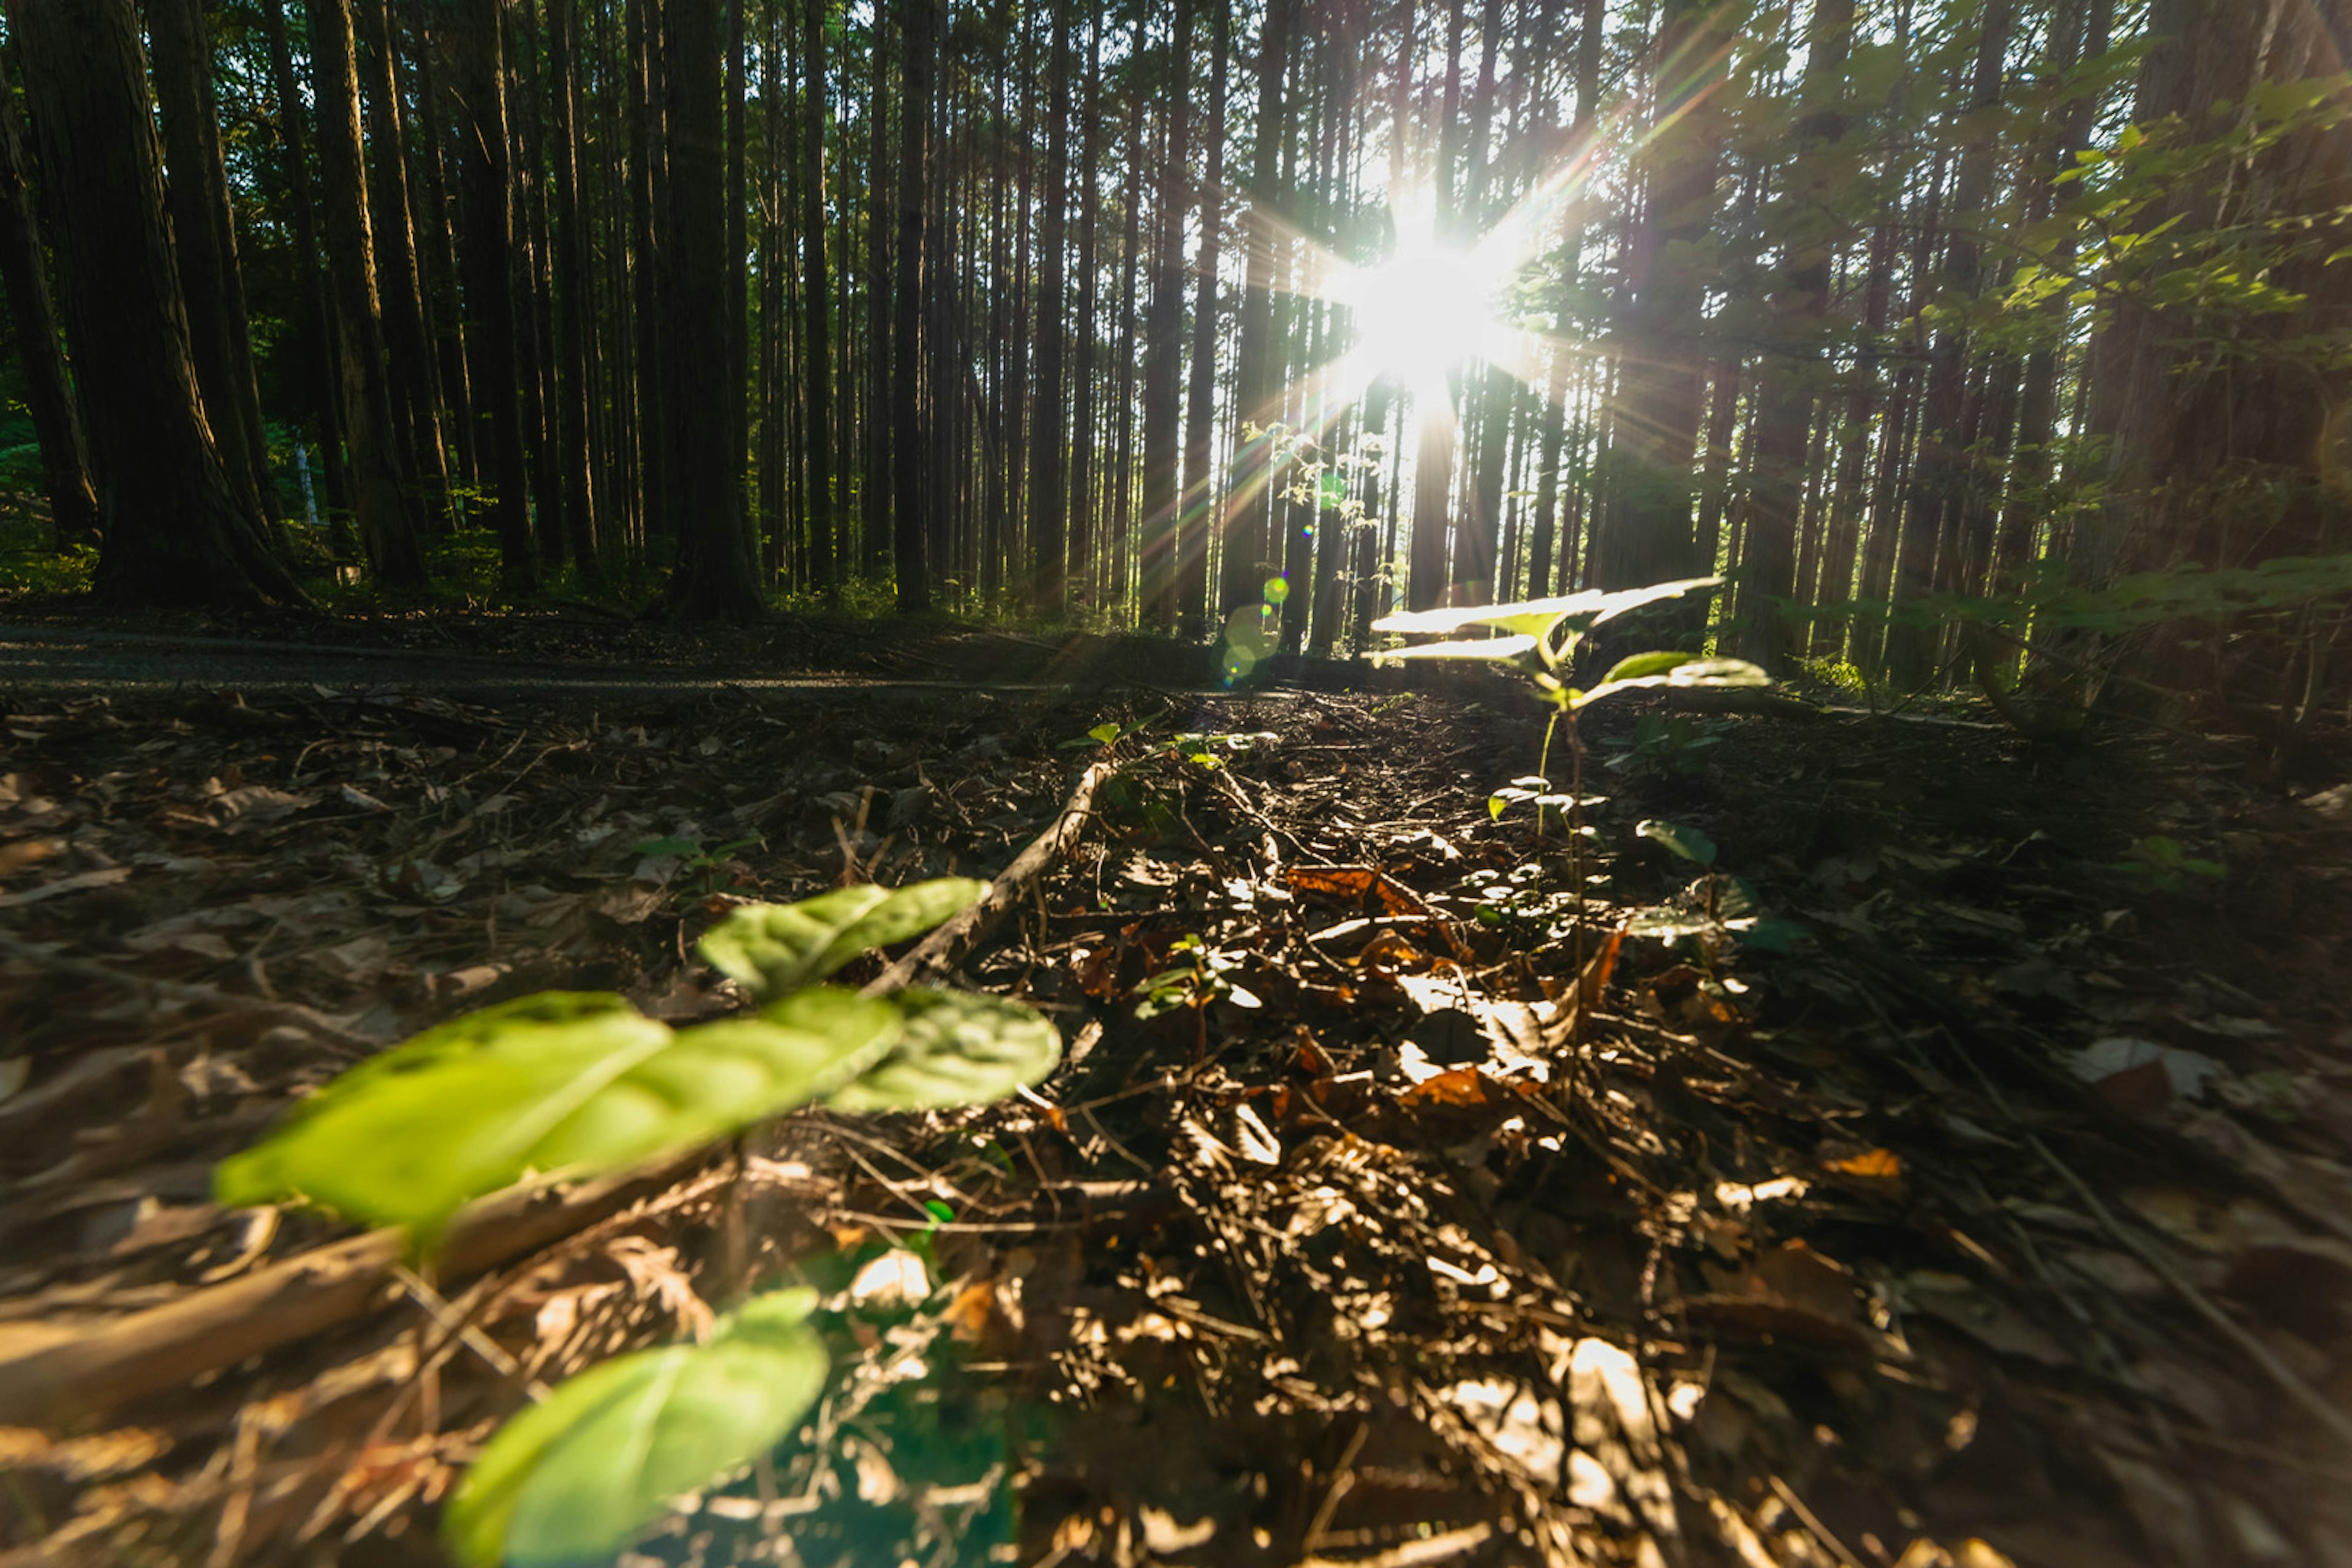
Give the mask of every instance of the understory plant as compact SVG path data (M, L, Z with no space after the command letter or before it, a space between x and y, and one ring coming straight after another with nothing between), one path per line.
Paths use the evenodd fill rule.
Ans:
M1585 895L1583 747L1578 721L1584 710L1603 699L1631 690L1655 688L1765 687L1769 679L1759 667L1744 660L1668 651L1645 652L1620 659L1589 689L1571 685L1574 659L1582 644L1601 626L1645 605L1719 585L1719 577L1680 580L1615 592L1591 590L1569 595L1497 605L1451 607L1392 615L1373 624L1372 631L1402 636L1445 634L1446 640L1387 650L1379 658L1471 659L1512 665L1527 675L1538 699L1551 709L1536 773L1517 779L1489 797L1490 814L1498 818L1511 805L1526 800L1537 810L1539 835L1548 811L1566 813L1576 902L1575 963L1582 972ZM1565 796L1553 792L1549 773L1552 744L1564 730L1570 758L1570 784ZM1454 635L1480 628L1501 635L1465 637Z
M821 983L866 952L918 935L971 906L986 883L945 878L892 889L852 886L793 904L737 906L701 940L698 952L758 1004L745 1015L675 1028L610 994L548 992L480 1010L436 1027L343 1073L300 1106L262 1142L221 1163L215 1194L225 1206L307 1200L360 1222L410 1226L415 1252L428 1259L464 1203L523 1180L597 1175L713 1143L808 1104L850 1112L989 1103L1043 1078L1060 1058L1060 1035L1047 1018L1014 1001L950 990L911 987L875 998ZM788 1437L824 1389L830 1362L810 1319L815 1293L793 1288L752 1296L721 1317L708 1339L616 1356L569 1380L505 1425L478 1456L444 1511L444 1536L467 1568L610 1560L680 1496L719 1481Z

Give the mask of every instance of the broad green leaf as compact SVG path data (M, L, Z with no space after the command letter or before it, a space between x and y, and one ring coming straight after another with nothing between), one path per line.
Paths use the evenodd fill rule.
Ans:
M1590 590L1572 595L1489 605L1459 606L1391 615L1373 624L1372 631L1400 635L1448 633L1476 626L1490 626L1532 637L1541 637L1562 621L1573 619L1584 630L1651 603L1719 584L1720 578L1709 577L1664 583L1642 588L1615 591Z
M823 1341L805 1322L815 1292L796 1289L757 1297L720 1321L709 1343L676 1345L619 1356L561 1384L548 1400L516 1415L499 1431L468 1471L444 1514L443 1534L454 1555L469 1568L610 1562L677 1496L707 1487L784 1440L822 1392L830 1366Z
M988 885L970 879L942 878L892 889L868 885L845 888L792 904L740 906L705 934L697 947L701 958L759 996L772 997L823 979L868 950L896 942L933 928L980 900Z
M1686 653L1660 651L1632 656L1622 660L1609 670L1603 678L1602 685L1610 685L1667 673L1680 667L1696 662L1696 656Z
M1711 866L1717 858L1717 847L1712 839L1699 830L1654 819L1645 819L1635 826L1636 836L1654 840L1675 855L1703 867Z
M902 1025L894 1046L879 1063L831 1097L832 1109L846 1111L930 1109L989 1103L1044 1078L1060 1059L1061 1041L1054 1024L1034 1010L1006 999L928 988L909 988L885 999L898 1009Z
M433 1030L336 1079L264 1142L223 1163L215 1173L215 1199L227 1206L299 1195L367 1223L415 1226L428 1245L460 1205L535 1172L584 1173L614 1170L662 1152L717 1138L830 1093L887 1052L899 1026L891 1007L830 988L796 994L754 1016L673 1031L609 994L552 993L484 1010Z
M1411 658L1454 658L1507 662L1535 650L1537 639L1533 635L1513 635L1489 638L1456 640L1384 650L1375 657L1381 660Z
M1656 687L1699 688L1760 687L1769 685L1769 678L1761 668L1744 660L1727 658L1686 660L1662 672L1618 679L1612 670L1612 679L1570 699L1570 707L1579 710L1621 690ZM1628 660L1617 667L1621 669L1640 660ZM1643 659L1673 656L1639 656Z

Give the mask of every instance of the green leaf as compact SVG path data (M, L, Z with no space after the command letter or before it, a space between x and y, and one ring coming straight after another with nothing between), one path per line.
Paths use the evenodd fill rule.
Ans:
M1646 587L1612 592L1591 590L1567 595L1485 606L1462 606L1394 614L1372 624L1372 631L1402 635L1449 633L1475 626L1488 626L1533 637L1542 637L1564 620L1573 620L1583 630L1654 602L1720 584L1717 577L1666 582Z
M937 926L981 899L988 884L969 879L942 878L890 889L870 885L845 888L790 905L740 905L701 939L696 951L707 962L761 997L772 997L821 980L870 949L899 942Z
M1570 707L1580 710L1620 690L1656 687L1701 688L1760 687L1769 685L1769 678L1761 668L1744 660L1730 658L1687 659L1666 668L1664 673L1649 673L1619 679L1614 669L1604 682L1571 699ZM1620 663L1619 669L1646 661L1684 656L1643 655Z
M1708 837L1699 830L1654 819L1645 819L1635 826L1636 836L1655 841L1674 854L1702 867L1711 866L1717 858L1717 847Z
M830 1364L822 1339L805 1323L815 1292L797 1288L756 1298L720 1321L709 1343L676 1345L619 1356L562 1384L544 1403L522 1411L501 1428L472 1466L444 1513L443 1534L454 1555L469 1568L609 1562L678 1496L710 1485L786 1438L823 1390Z
M1697 656L1680 652L1653 652L1628 657L1612 668L1603 678L1604 686L1666 673L1678 668L1697 662Z
M831 1097L831 1108L845 1111L933 1109L989 1103L1043 1079L1060 1059L1061 1039L1054 1025L1032 1008L1006 999L915 986L885 999L898 1009L902 1024L895 1045L879 1063Z
M887 1052L899 1026L893 1008L836 990L814 990L789 996L756 1016L675 1031L609 994L549 993L484 1010L436 1028L337 1078L261 1144L226 1160L215 1172L215 1200L230 1206L301 1196L367 1223L415 1226L428 1247L454 1211L469 1199L510 1184L530 1172L586 1173L617 1169L663 1152L717 1138L830 1093Z
M1457 658L1507 662L1533 651L1538 642L1533 635L1514 635L1487 638L1456 640L1384 650L1375 656L1381 661L1409 658Z

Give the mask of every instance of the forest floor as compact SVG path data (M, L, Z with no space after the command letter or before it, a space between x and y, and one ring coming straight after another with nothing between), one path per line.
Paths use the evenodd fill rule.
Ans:
M492 1428L543 1385L622 1350L695 1332L743 1279L798 1271L824 1288L836 1374L808 1430L739 1482L695 1499L626 1560L659 1563L1387 1564L2352 1565L2352 751L2318 749L2284 783L2252 743L2139 728L2032 744L1970 714L1674 717L1637 701L1586 721L1591 846L1582 862L1490 793L1536 766L1541 722L1519 689L1474 680L1427 690L1181 690L1211 672L1154 645L787 624L685 642L592 616L281 631L265 658L233 646L268 628L5 616L0 658L0 1564L435 1563L434 1507ZM671 1020L722 1015L740 999L690 955L696 933L736 901L1006 867L1101 764L1084 835L963 973L1058 1020L1066 1059L1033 1095L953 1116L793 1117L751 1145L591 1185L489 1202L425 1279L390 1245L310 1211L214 1207L209 1169L342 1067L457 1012L544 987L614 989Z

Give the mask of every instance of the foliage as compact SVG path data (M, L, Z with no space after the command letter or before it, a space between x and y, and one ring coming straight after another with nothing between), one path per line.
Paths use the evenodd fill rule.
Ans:
M0 513L0 596L84 594L92 584L99 556L98 547L85 543L58 545L48 524L23 512Z
M2191 857L2176 838L2156 834L2136 841L2126 852L2126 858L2111 868L2147 892L2172 893L2184 889L2189 878L2218 881L2227 876L2226 866L2212 860Z
M603 1560L665 1511L670 1498L707 1486L784 1438L822 1393L829 1367L824 1344L805 1321L817 1299L812 1289L790 1289L755 1297L719 1321L709 1343L674 1345L618 1356L576 1376L503 1426L470 1468L445 1512L443 1532L457 1560L473 1568Z
M215 1178L224 1205L302 1197L368 1222L411 1225L428 1248L463 1202L532 1173L591 1174L712 1141L816 1100L849 1112L985 1104L1039 1079L1059 1060L1060 1038L1050 1020L1011 1000L917 987L875 1000L816 984L870 949L913 937L973 903L987 884L945 878L894 889L848 887L793 905L739 906L702 940L700 953L762 1003L756 1014L674 1029L606 994L545 993L457 1018L341 1075L260 1144L223 1163ZM780 1441L821 1392L827 1366L822 1343L803 1325L814 1298L787 1290L751 1300L723 1321L709 1342L625 1355L592 1369L506 1426L469 1473L445 1521L451 1547L467 1564L561 1563L608 1556L661 1511L667 1498L705 1485Z

